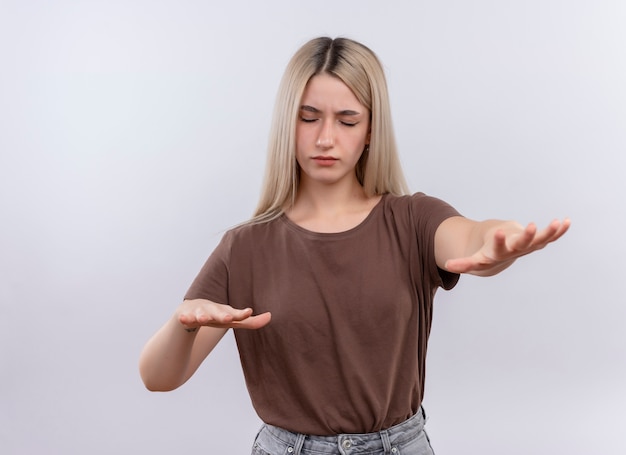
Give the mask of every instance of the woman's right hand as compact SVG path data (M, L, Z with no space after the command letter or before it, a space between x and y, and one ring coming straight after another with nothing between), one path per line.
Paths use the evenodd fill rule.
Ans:
M216 303L205 299L184 300L166 323L146 344L140 356L140 372L145 385L149 390L160 391L173 390L187 381L224 335L229 328L242 329L258 329L270 323L271 316L269 312L254 316L251 309L237 310L230 306ZM207 327L187 334L184 329L204 327Z
M228 305L220 304L204 299L193 299L191 300L185 300L179 307L176 312L178 321L186 328L195 328L203 326L215 327L215 328L256 329L263 327L269 323L271 319L271 313L268 312L252 316L253 309L249 308L239 310Z

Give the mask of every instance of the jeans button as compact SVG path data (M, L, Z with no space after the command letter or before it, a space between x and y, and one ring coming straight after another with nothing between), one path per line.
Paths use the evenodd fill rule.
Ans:
M351 448L352 444L352 441L348 439L347 439L343 441L342 445L344 449L348 449Z

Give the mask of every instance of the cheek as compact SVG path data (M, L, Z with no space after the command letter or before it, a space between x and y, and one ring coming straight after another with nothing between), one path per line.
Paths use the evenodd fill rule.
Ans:
M303 155L311 151L315 148L315 144L317 140L315 133L311 128L296 128L295 144L296 150L296 156Z
M368 137L364 134L358 134L353 137L352 142L354 148L360 153L363 151L368 142Z
M304 141L301 134L296 134L295 142L296 154L297 155L301 153L304 146Z
M298 165L300 165L303 158L306 154L307 147L303 144L301 138L296 137L295 152L296 163L297 161Z
M305 144L307 139L307 136L306 131L299 127L296 127L295 138L296 145L298 148Z

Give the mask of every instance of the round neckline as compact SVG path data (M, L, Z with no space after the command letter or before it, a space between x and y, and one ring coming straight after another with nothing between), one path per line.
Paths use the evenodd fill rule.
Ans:
M353 227L344 231L334 232L320 232L307 229L299 225L293 221L283 212L279 219L289 228L295 231L312 237L323 238L337 238L349 235L360 229L369 223L375 212L379 210L387 196L386 192L374 206L363 220Z

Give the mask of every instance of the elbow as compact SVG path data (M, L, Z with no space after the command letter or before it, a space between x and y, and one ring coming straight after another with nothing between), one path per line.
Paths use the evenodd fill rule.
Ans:
M157 384L153 384L144 380L143 382L146 389L147 390L151 392L161 392L166 391Z
M179 387L181 384L169 382L162 379L156 378L146 374L140 371L140 375L144 385L147 390L151 392L167 392L172 391Z
M149 383L144 381L144 384L147 390L151 392L167 392L171 391L175 389L175 387L168 387L164 386L161 384L155 384Z
M167 391L163 385L158 381L146 372L140 367L140 371L139 371L141 379L145 387L148 391L155 392Z
M139 367L139 374L144 385L147 390L153 392L166 392L174 390L181 385L181 381L176 381L159 371L155 371L153 367L151 368L147 362L140 362Z

